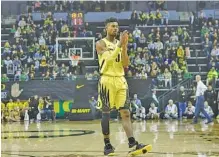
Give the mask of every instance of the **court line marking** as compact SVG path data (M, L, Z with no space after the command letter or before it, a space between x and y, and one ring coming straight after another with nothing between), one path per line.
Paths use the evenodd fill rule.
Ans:
M38 157L36 156L32 156L34 155L29 156L31 155L19 154L14 154L6 153L2 153L0 154L11 155L24 156L33 157Z
M59 129L61 130L49 130L33 131L5 131L1 132L2 134L2 135L6 134L6 135L10 133L12 134L15 133L20 133L23 135L17 136L13 135L13 136L1 136L2 141L3 140L12 139L31 138L53 138L62 137L75 136L79 136L91 134L95 133L95 131L91 130L76 130L68 129L70 130L65 130ZM46 135L45 133L50 133L48 132L55 133L61 133L58 135ZM42 135L29 135L26 133L43 133ZM62 133L70 133L66 135L61 134Z

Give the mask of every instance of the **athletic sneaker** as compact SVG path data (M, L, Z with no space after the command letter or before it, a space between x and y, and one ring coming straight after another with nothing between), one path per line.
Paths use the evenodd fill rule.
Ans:
M137 144L135 149L128 152L130 153L134 153L143 154L148 152L151 151L151 147L152 149L151 145L139 144ZM138 152L141 150L142 149L142 152ZM144 147L145 149L144 151L143 149ZM148 146L148 148L145 147Z
M210 121L208 121L204 124L208 124L213 122L211 119Z
M139 144L138 143L136 140L135 143L130 144L129 142L128 146L129 144L129 148L131 148Z
M104 155L108 155L113 154L115 149L111 144L107 144L106 146L105 144L104 151Z

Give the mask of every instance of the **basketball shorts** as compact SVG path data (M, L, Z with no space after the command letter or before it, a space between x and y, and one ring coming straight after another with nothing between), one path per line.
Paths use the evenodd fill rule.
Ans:
M126 80L123 76L121 77L103 76L101 76L101 77L98 84L98 107L102 109L102 111L109 111L116 108L117 109L125 108L126 106L126 102L128 99L128 85Z

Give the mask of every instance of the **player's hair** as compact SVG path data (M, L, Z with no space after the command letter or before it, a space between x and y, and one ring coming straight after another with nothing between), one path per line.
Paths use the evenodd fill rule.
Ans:
M105 21L105 25L107 25L109 23L113 22L117 22L118 24L118 20L115 18L112 17L110 18Z

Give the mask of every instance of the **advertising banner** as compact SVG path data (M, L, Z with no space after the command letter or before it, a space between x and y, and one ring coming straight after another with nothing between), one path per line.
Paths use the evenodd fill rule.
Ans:
M92 119L92 116L89 101L94 96L96 100L98 96L98 91L97 87L98 81L96 80L88 80L81 78L74 81L61 80L51 81L33 80L25 82L10 82L1 84L1 92L2 100L7 100L11 98L15 99L26 100L35 95L41 96L43 97L49 95L51 96L52 100L54 100L54 109L58 118L64 118L68 112L70 120L79 120L83 119L85 120ZM129 88L130 97L133 97L133 94L137 93L139 98L144 97L148 93L149 87L151 83L151 79L150 78L146 80L131 79L127 79L128 84Z

